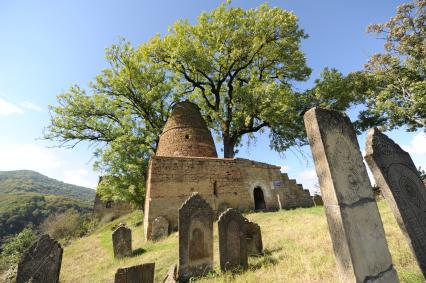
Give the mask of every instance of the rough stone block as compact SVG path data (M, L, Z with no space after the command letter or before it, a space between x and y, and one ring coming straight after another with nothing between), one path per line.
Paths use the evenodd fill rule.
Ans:
M405 235L415 255L424 276L426 277L426 189L412 160L409 154L402 149L399 145L376 129L371 129L368 134L366 144L366 160L374 176L375 180L392 211L401 229Z
M263 245L260 226L257 224L253 222L251 222L247 220L245 224L245 229L247 245L247 254L250 256L255 256L262 255L263 253Z
M115 283L153 283L154 281L155 263L145 263L147 264L138 265L126 268L122 268L118 269L115 275Z
M163 216L159 216L153 221L152 226L152 234L151 236L153 241L156 241L162 238L164 238L168 236L169 234L169 224L168 220L164 217Z
M399 282L397 274L393 266L391 256L389 252L383 226L359 147L354 129L348 117L340 112L318 108L313 108L305 113L304 117L305 125L311 148L316 170L318 176L334 251L340 276L343 282Z
M179 210L179 264L178 277L180 281L186 282L192 277L202 276L213 270L213 228L214 212L210 206L198 193L194 193L191 197L187 199Z
M225 271L228 270L243 269L247 268L248 264L247 242L246 235L246 220L237 210L230 208L221 214L218 221L219 242L220 264L221 270Z
M42 235L21 257L18 266L16 283L23 283L29 282L38 283L55 283L59 282L59 276L61 265L63 250L58 242L46 235Z
M122 257L131 256L132 254L132 242L131 229L127 228L125 224L121 224L113 231L112 235L113 249L114 253L114 257L118 258Z
M177 281L177 264L174 264L169 270L166 276L163 280L162 283L176 283Z

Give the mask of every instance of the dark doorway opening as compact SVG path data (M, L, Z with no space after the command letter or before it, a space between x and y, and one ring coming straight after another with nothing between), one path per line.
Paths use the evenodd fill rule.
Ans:
M255 210L265 210L266 208L265 200L264 199L264 195L262 189L259 187L255 187L254 191L253 192L254 199L255 205Z

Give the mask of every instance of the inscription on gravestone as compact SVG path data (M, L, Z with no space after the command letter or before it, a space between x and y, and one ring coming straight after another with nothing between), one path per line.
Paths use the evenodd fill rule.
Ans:
M16 283L30 282L37 283L55 283L59 282L59 276L61 265L63 250L58 242L46 235L42 235L21 257L18 266Z
M343 282L381 282L385 283L399 282L397 274L393 266L391 256L389 252L382 223L359 147L354 129L348 117L340 112L318 108L313 108L306 112L304 116L305 125L311 148L316 170L318 177L334 251L340 276Z
M370 129L367 137L366 146L366 160L374 176L376 182L381 190L397 221L401 229L404 233L415 255L424 276L426 277L426 188L419 175L417 169L408 153L401 149L399 145L376 129Z
M188 198L179 210L179 262L178 277L179 281L186 282L192 277L202 276L213 270L213 228L214 212L210 206L198 193L194 193L190 198Z
M118 269L115 275L115 279L114 283L153 283L154 279L155 263L145 263L147 264L138 265L126 268L122 268Z
M218 222L219 243L220 263L221 270L225 271L228 270L232 270L242 268L247 268L248 264L247 243L245 226L247 221L238 211L232 208L229 208L220 215Z
M129 256L133 255L132 254L132 242L131 229L128 228L122 223L113 231L112 235L113 249L114 253L114 257L119 258Z

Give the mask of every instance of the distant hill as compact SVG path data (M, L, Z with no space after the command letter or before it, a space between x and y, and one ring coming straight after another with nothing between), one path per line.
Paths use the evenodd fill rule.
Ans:
M95 196L95 190L62 182L57 180L43 175L37 172L29 170L18 170L16 171L0 171L0 194L34 193L47 194L52 195L65 196L79 199L83 201L93 201Z
M40 224L52 213L60 213L68 209L72 208L82 212L92 211L95 194L95 190L65 183L45 176L37 172L26 170L20 170L18 171L0 171L0 246L3 238L18 233L27 226L31 226L35 228Z

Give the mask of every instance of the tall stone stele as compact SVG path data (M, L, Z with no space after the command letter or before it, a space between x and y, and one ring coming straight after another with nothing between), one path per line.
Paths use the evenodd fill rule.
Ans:
M409 154L400 148L401 147L377 129L370 129L367 137L366 146L366 160L374 176L376 183L382 192L396 219L401 229L405 235L413 251L425 278L426 278L426 189L414 164Z
M63 250L59 243L48 235L42 235L21 257L18 266L16 283L23 283L31 282L36 283L55 283L59 282L59 277L61 266Z
M243 217L236 209L230 208L221 214L218 220L219 247L220 261L220 266L222 271L241 269L246 269L248 266L248 253L247 248L246 227L248 220Z
M187 199L179 210L179 257L178 278L179 282L188 282L191 277L195 277L202 276L213 270L213 229L214 213L210 205L197 193L195 193Z
M316 170L318 176L328 224L340 277L343 282L374 282L387 283L400 282L393 266L384 231L383 226L359 147L354 129L348 117L344 114L336 111L317 108L313 108L305 113L304 118L305 125L311 148Z

